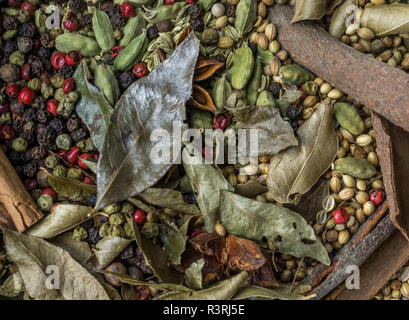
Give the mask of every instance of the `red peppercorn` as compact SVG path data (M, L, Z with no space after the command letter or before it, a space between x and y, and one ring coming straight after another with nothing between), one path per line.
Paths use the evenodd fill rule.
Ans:
M24 179L24 184L25 188L29 191L34 190L37 186L37 181L34 179L26 179L25 181Z
M56 152L57 157L58 156L64 160L66 160L68 152L69 151L65 150L62 149Z
M41 196L44 195L50 195L55 203L56 200L57 198L55 191L51 188L47 188L45 189L41 192Z
M59 104L58 100L52 99L47 102L47 109L52 115L57 116L57 111Z
M4 140L9 140L13 138L15 133L13 127L9 125L4 125L0 130L0 138Z
M79 51L75 50L71 50L73 51L69 51L65 56L65 60L67 65L71 66L75 66L75 65L79 64L79 63L82 58L82 56Z
M35 93L31 88L25 87L20 92L18 96L18 100L22 103L28 105L32 103L34 101L35 97Z
M134 75L138 78L141 78L147 75L148 73L147 65L145 63L141 62L134 66L133 71Z
M0 113L4 113L8 112L10 107L10 103L8 101L6 102L2 105L0 105Z
M176 0L165 0L165 5L172 5L175 1Z
M24 80L30 80L30 71L31 69L29 64L26 64L21 67L21 78Z
M194 231L190 234L189 238L192 239L200 235L202 232L200 229L194 229Z
M302 88L301 87L297 89L302 93L302 94L300 98L302 101L305 100L305 99L307 96L304 92Z
M76 164L78 160L78 157L80 152L80 148L75 146L76 147L72 147L67 154L67 161L72 164Z
M136 12L133 6L128 2L124 2L120 7L121 12L124 16L129 18L134 17L136 16Z
M23 10L25 10L29 12L31 16L34 16L35 12L35 10L36 10L34 6L31 2L27 1L24 1L21 5L20 9Z
M82 159L86 160L94 158L92 157L94 156L90 153L85 153L81 155L78 159L78 166L83 169L85 170L89 169L87 165L83 162L80 160Z
M6 91L7 95L12 98L13 98L17 97L20 91L20 90L19 86L15 83L13 83L8 85L7 84Z
M121 46L116 46L112 48L112 58L115 58L123 49L123 47Z
M138 296L137 300L144 300L148 299L150 295L150 291L148 286L144 285L140 285L136 287L136 289Z
M133 214L133 218L137 224L141 224L145 221L146 217L146 216L145 212L142 211L138 209L136 210L135 210Z
M74 90L75 83L74 82L73 78L67 78L64 82L62 86L63 91L66 95L67 94Z
M370 201L372 202L377 206L381 204L384 200L384 193L382 191L375 189L370 191L369 196Z
M66 63L65 59L65 55L63 53L59 52L55 52L52 56L51 61L51 63L55 70L56 68L57 70L64 66Z
M213 122L214 129L219 129L224 130L229 126L230 122L230 116L229 114L224 112L225 113L221 113L214 117Z
M69 12L67 16L67 18L63 23L64 27L68 30L73 32L77 30L79 26L79 24L78 20L76 16L73 12Z
M82 181L82 183L90 185L95 185L95 184L89 177L85 177Z
M191 5L195 4L195 1L191 0L187 0L185 1L189 4L193 4Z
M337 209L332 211L333 219L336 224L345 224L347 221L349 217L349 215L346 209L344 208L339 208Z

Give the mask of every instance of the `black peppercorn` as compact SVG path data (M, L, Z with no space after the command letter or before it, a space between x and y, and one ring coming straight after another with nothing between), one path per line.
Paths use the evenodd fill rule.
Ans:
M87 3L83 0L70 0L68 4L69 9L73 12L77 14L82 13L87 9Z
M21 159L22 153L14 151L13 149L9 154L8 157L9 159L13 164L18 163L23 160Z
M19 51L21 51L23 53L28 53L32 51L33 47L33 41L31 38L20 36L17 40L17 44Z
M81 128L74 131L70 134L72 140L76 143L85 138L86 138L87 134L86 130L82 128Z
M26 150L26 151L22 153L21 158L22 161L24 162L28 162L32 160L33 159L32 156L31 150Z
M47 172L43 170L39 170L37 173L36 178L38 184L40 188L45 188L49 187L48 178L48 174Z
M151 41L159 37L159 33L158 29L154 26L152 26L148 28L147 32L147 36L149 40L150 41Z
M111 18L116 15L119 14L123 15L122 14L120 8L120 6L116 4L114 4L112 3L109 7L108 12L107 12L110 18Z
M64 79L72 77L75 71L75 67L67 65L65 65L57 72L62 75Z
M187 12L189 16L193 19L199 18L202 14L202 9L199 3L196 3L196 4L189 6L188 10Z
M10 56L13 52L17 50L17 45L16 41L12 40L7 40L4 45L4 53L6 56Z
M191 25L194 31L199 31L199 32L204 30L204 22L202 18L197 18L199 19L195 19L191 20Z
M249 41L248 46L252 51L254 57L257 57L258 51L257 52L258 45L254 43L250 42Z
M32 159L33 158L35 160L40 160L44 158L48 155L47 151L44 147L38 146L31 148Z
M79 125L79 121L80 122L78 118L75 118L71 117L71 118L67 120L66 127L69 132L72 132L78 129Z
M40 77L42 72L44 71L43 65L41 61L37 56L31 55L30 55L27 60L28 64L30 65L31 71L35 76Z
M50 128L52 128L55 132L58 136L59 135L65 132L64 128L64 124L62 120L58 118L55 118L51 120L49 124Z
M36 175L38 168L37 163L34 161L30 161L32 162L26 163L23 167L23 171L24 175L25 175L30 178L34 177Z
M44 129L38 130L38 127L37 130L37 139L38 143L46 146L52 143L55 138L55 134L52 129L45 127Z
M41 96L37 96L34 100L32 104L33 107L37 109L42 110L46 108L46 102L47 102L45 98Z
M30 38L33 38L36 34L37 32L36 27L34 23L24 23L23 25L22 23L20 30L19 35Z
M119 80L120 84L123 89L127 89L136 79L135 75L131 72L125 72L120 75Z
M40 47L37 52L37 56L41 59L47 59L50 55L50 50L44 47Z
M118 14L116 14L111 17L111 22L112 26L116 29L119 29L125 26L126 22L126 18L120 13Z
M234 17L235 15L236 9L234 5L228 5L226 9L226 13L225 13L227 17Z
M89 229L88 235L88 239L90 243L94 245L96 244L102 239L100 235L99 234L99 229L97 227L93 227Z
M28 143L30 145L34 144L35 140L35 138L34 133L26 132L21 132L20 135L20 137L24 138Z
M223 54L219 54L215 56L215 59L222 63L225 63L226 62L226 58Z
M29 108L24 111L24 120L28 122L30 122L35 121L36 117L36 110L33 108Z
M281 84L277 82L271 82L268 88L268 92L269 90L273 95L275 99L279 99L280 95L280 92L282 88Z
M92 17L94 17L90 14L84 14L79 18L79 22L81 26L85 28L86 27L91 27L92 25Z
M17 18L14 16L4 15L3 18L3 25L4 29L9 30L13 30L17 29L19 23L18 22Z
M120 255L120 258L123 260L125 260L133 257L135 254L134 246L131 244L132 245L127 245L129 246L125 248Z
M290 105L287 111L287 116L292 120L296 120L300 115L302 111L302 109L298 106L294 105Z
M45 47L50 49L54 47L55 43L54 37L53 39L48 33L41 35L40 40L41 46Z
M23 104L18 100L15 100L10 103L10 111L14 114L18 116L23 116L24 110L25 109Z
M89 196L88 197L87 201L89 206L91 207L95 207L97 199L97 198L96 194L92 194Z
M50 119L51 115L47 110L39 109L41 110L37 110L36 114L36 118L39 123L44 124L48 123Z
M13 128L15 132L15 133L19 134L23 132L23 128L24 122L23 120L15 119L13 122Z

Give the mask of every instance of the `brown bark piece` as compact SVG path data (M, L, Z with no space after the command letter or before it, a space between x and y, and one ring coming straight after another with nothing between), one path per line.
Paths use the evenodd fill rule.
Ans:
M399 69L390 67L386 64L366 55L351 47L347 46L331 36L323 29L311 22L298 22L291 25L292 10L289 6L275 5L270 11L270 20L278 27L278 39L283 49L289 52L293 60L327 81L337 88L351 96L359 102L367 106L404 130L409 131L409 75Z
M22 232L43 218L43 213L38 209L36 204L25 188L20 178L9 161L5 153L0 148L0 201L3 205L7 214L13 222L16 229L20 232Z

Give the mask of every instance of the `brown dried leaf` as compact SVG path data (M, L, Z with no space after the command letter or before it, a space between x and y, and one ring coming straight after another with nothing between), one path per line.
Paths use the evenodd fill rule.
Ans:
M299 21L308 20L319 20L324 16L327 11L327 0L296 0L295 10L291 24Z
M249 271L256 270L262 267L266 262L266 260L260 249L255 242L248 240L229 235L226 241L226 246L228 254L228 261L227 266L228 270L234 270Z

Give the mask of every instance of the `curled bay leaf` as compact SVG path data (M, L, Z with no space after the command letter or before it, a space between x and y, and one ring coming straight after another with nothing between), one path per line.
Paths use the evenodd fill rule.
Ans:
M291 23L294 23L299 21L308 20L318 20L322 18L326 14L327 10L327 4L328 0L296 0L295 11Z
M80 98L76 105L76 111L79 117L85 122L90 132L92 141L97 149L101 150L105 134L110 121L110 116L113 109L101 91L90 83L89 80L91 77L86 61L82 60L81 64L77 68L73 78L76 84L76 90L80 94Z
M290 292L289 288L285 287L281 287L275 288L270 289L252 285L248 285L248 286L241 288L234 297L233 300L245 300L249 299L262 300L306 300L305 296L295 294Z
M248 273L243 271L236 275L228 279L221 281L217 283L211 287L203 290L192 292L193 293L175 292L165 293L154 298L154 300L228 300L232 298L243 284L245 283L248 275Z
M329 33L334 37L340 39L344 33L347 27L347 20L354 12L354 8L358 9L358 0L346 0L336 8L332 16L329 29Z
M205 260L204 259L200 259L191 264L190 267L185 270L185 282L188 287L194 290L199 290L203 289L203 285L202 283L203 281L202 270L205 264Z
M258 155L274 155L287 148L298 145L298 141L295 136L290 124L282 119L279 110L273 107L267 106L263 107L247 106L231 108L227 109L237 118L239 129L252 129L257 130L258 136ZM246 149L250 151L250 139L248 136Z
M220 169L208 164L195 164L189 154L187 149L183 149L183 153L184 167L195 194L201 212L204 216L204 222L207 232L214 232L214 227L218 219L218 211L220 203L220 191L223 190L234 191L233 187L224 177L220 170Z
M199 41L192 32L175 51L171 56L151 72L148 76L133 83L123 95L117 104L107 131L98 165L98 189L97 210L109 204L127 199L155 185L166 173L178 158L160 159L161 149L169 147L170 155L179 154L179 148L174 149L172 141L177 138L174 128L182 129L185 116L185 103L191 97L193 76L199 52ZM152 142L152 133L157 129L161 129L160 134L167 133L170 141Z
M247 183L243 184L234 185L235 193L245 197L252 198L256 197L256 196L266 192L268 191L268 189L266 185L264 185L256 180L249 180Z
M165 208L172 209L179 212L186 214L201 214L197 206L193 204L189 204L184 201L182 193L176 190L168 189L154 188L150 188L145 191L137 195L136 198L138 198L146 203L160 207Z
M286 208L267 203L263 203L242 197L231 192L221 191L221 198L220 217L222 223L228 232L239 237L253 240L261 244L264 239L270 240L282 253L290 254L299 258L308 256L328 265L331 263L327 252L324 246L316 237L313 229L300 215Z
M180 231L174 223L169 221L165 219L161 219L161 222L159 226L160 230L160 238L164 248L165 252L167 252L170 262L178 266L181 262L181 255L185 250L188 237Z
M128 245L134 241L134 240L127 239L115 236L111 236L104 238L97 243L94 251L96 258L98 262L98 268L104 268L110 264Z
M54 300L58 299L75 300L109 300L109 296L99 282L84 268L70 256L70 254L62 249L39 238L17 233L12 231L3 230L5 246L9 257L18 267L25 284L26 291L31 298L42 300ZM56 266L60 274L60 289L48 289L45 285L49 276L46 272L47 266Z
M40 238L47 239L52 238L69 230L74 228L84 222L90 219L89 214L92 210L91 207L68 204L58 204L53 210L53 214L48 215L42 220L27 231L26 234L31 236L35 236Z
M409 33L409 4L403 3L393 3L365 8L362 14L360 22L362 27L367 27L371 29L375 32L377 36L382 36L393 35L401 33Z
M311 189L322 175L331 165L338 151L338 139L335 130L335 124L333 118L333 108L331 104L327 103L323 103L317 109L311 117L298 129L297 134L300 139L300 145L286 150L275 156L271 159L267 181L267 185L272 196L275 200L281 203L298 203L300 197Z
M86 200L89 196L97 193L97 187L94 185L85 184L77 180L64 177L59 177L49 174L48 177L48 181L50 185L55 192L60 195L68 198L72 201L82 201Z

